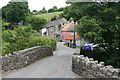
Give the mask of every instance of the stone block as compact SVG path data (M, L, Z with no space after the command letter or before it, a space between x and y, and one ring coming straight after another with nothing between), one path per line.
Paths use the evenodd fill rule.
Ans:
M116 69L109 65L110 66L105 66L105 63L103 62L98 63L98 62L96 59L95 62L93 58L84 57L83 55L73 55L72 60L72 70L77 74L84 78L119 78L120 80L119 72L120 74L120 69Z
M34 47L27 49L16 52L13 52L14 55L13 56L10 52L9 55L5 54L6 55L1 57L2 61L2 71L4 72L17 69L22 68L28 65L29 64L33 63L35 61L40 60L38 59L43 58L47 56L53 55L53 49L50 47L46 47L36 46L38 47Z

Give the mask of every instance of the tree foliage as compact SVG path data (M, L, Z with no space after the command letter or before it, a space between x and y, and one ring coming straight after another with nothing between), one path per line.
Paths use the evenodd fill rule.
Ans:
M93 18L90 18L89 16L85 16L83 17L78 21L80 22L78 26L76 28L77 31L81 38L82 36L84 39L88 39L90 42L94 42L94 38L101 39L101 33L103 30L99 25L98 23L100 23L100 20L97 20Z
M47 21L46 19L37 17L32 17L34 16L30 15L28 16L27 16L25 21L24 22L25 25L31 25L33 29L38 31L39 33L39 29L40 30L46 25Z
M63 11L65 9L63 8L59 8L58 11Z
M57 12L58 10L56 6L55 6L47 11L50 13L51 12Z
M25 20L25 18L28 14L29 10L28 7L28 3L26 2L8 2L10 3L6 5L8 6L4 6L2 9L3 15L2 14L3 18L6 18L8 22L16 22L17 23L23 20Z
M33 10L33 12L37 12L37 10Z
M56 48L56 40L53 38L45 36L41 36L36 30L32 30L32 28L29 24L28 26L18 26L13 30L6 30L2 32L2 51L3 55L6 54L12 53L17 51L32 47L37 46L49 46L53 48L54 51Z
M47 13L47 11L44 6L43 9L38 12L44 13Z
M104 62L111 63L113 64L111 65L120 65L119 61L117 64L112 62L113 59L115 61L120 60L120 58L115 56L120 56L120 25L120 2L114 2L116 3L111 2L107 2L93 3L82 3L76 2L78 3L72 3L71 6L65 8L64 12L64 16L68 19L71 17L75 20L73 21L78 21L79 24L78 25L76 28L77 31L80 37L81 37L88 40L90 42L95 42L94 39L95 38L97 39L96 43L98 43L102 44L102 46L106 51L108 55L107 54L108 59ZM107 45L103 45L103 43L107 43ZM107 55L102 54L105 56Z

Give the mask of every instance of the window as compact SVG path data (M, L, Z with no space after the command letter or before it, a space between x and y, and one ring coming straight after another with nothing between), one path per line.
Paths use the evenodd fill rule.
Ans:
M50 34L52 34L52 28L50 31Z
M58 27L59 31L61 28L61 24L59 24Z
M71 35L74 35L74 32L71 32Z

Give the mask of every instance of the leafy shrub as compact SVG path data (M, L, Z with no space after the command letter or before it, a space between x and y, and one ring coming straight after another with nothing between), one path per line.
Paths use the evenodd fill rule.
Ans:
M33 15L28 15L30 16L27 16L25 21L24 24L27 25L31 25L33 30L37 30L39 33L39 29L40 30L47 24L47 20L43 18L35 17L31 16Z
M80 54L84 55L90 58L95 58L93 59L100 61L98 62L102 61L105 62L106 65L112 65L114 67L119 68L120 64L120 58L118 54L119 52L116 50L114 49L113 51L115 52L109 52L109 53L105 51L98 49L92 51L90 50L81 49L81 53Z
M9 47L10 43L3 41L2 42L2 55L4 56L5 53L10 52L9 49L10 51Z
M38 36L34 38L33 39L33 35L29 38L30 42L29 40L29 45L30 47L37 46L48 46L53 48L53 50L56 50L56 40L54 38L46 36Z
M32 30L32 27L30 26L18 26L13 30L6 30L1 33L3 33L2 38L2 42L3 40L2 45L2 53L3 53L2 55L11 53L21 50L32 47L37 46L48 46L53 48L53 50L56 50L56 40L53 38L46 36L41 36L36 30Z

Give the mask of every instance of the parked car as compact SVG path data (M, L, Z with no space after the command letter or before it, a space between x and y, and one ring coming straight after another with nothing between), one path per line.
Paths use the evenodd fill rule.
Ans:
M84 46L84 50L85 49L93 50L94 48L98 48L100 44L88 43L87 42Z
M87 43L84 45L84 49L94 50L95 49L100 49L105 51L105 49L101 46L102 44L96 43L98 44L91 43ZM108 44L109 43L103 43L103 45L104 45L107 50L108 46L107 48ZM118 50L119 48L118 47L114 48Z

